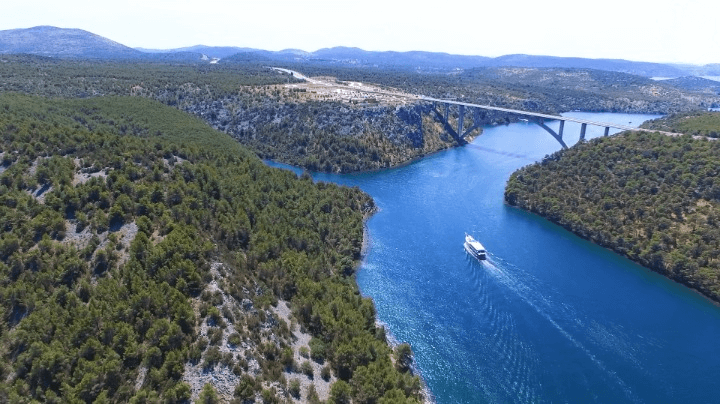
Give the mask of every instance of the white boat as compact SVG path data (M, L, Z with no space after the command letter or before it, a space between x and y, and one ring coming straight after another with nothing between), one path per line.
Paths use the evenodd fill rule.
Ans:
M465 236L465 240L464 247L467 252L476 258L480 260L486 260L487 253L486 250L482 244L473 238L473 237L466 233Z

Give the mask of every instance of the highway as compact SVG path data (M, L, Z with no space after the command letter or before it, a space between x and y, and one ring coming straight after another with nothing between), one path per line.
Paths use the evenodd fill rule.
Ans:
M646 130L630 126L611 123L594 121L576 118L525 111L499 107L448 100L432 98L432 97L419 96L418 98L426 101L435 102L458 105L462 105L468 107L478 108L515 114L525 116L553 120L567 121L596 126L616 128L623 130Z
M419 100L431 102L459 105L467 107L509 113L544 120L550 120L567 121L608 128L614 128L622 130L644 131L649 132L656 132L671 136L680 136L680 133L667 132L640 128L612 123L595 121L527 111L463 102L452 100L434 98L420 95L416 95L397 92L393 92L375 89L370 90L361 86L348 87L316 79L311 79L296 71L282 68L272 67L272 69L286 73L291 74L296 78L307 81L312 84L352 91L374 94L379 94L413 100Z

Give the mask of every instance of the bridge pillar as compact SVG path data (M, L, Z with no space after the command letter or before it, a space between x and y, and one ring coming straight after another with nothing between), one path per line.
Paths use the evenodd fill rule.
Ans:
M609 135L609 131L610 127L605 127L604 136L608 136Z
M563 120L561 120L560 123L558 134L558 135L561 139L563 136L564 127L565 121Z
M581 125L580 140L580 141L584 141L585 139L585 137L587 125L586 123L582 123Z
M542 118L531 118L530 121L540 126L544 129L559 142L563 149L567 149L568 147L562 138L562 136L557 133L551 128L547 126ZM564 126L563 121L561 121L561 128L565 127Z
M464 120L465 106L463 105L459 105L459 106L458 127L457 132L460 137L463 137L464 133L463 134L464 128Z
M462 137L461 134L457 133L448 120L449 117L450 103L443 103L445 106L444 111L440 111L437 107L438 104L434 104L434 111L438 120L441 122L445 129L458 143L458 144L463 145L467 143Z
M481 126L481 122L484 116L481 113L479 108L473 108L473 123L467 129L462 132L458 132L459 136L463 138L470 134L473 131L477 129Z

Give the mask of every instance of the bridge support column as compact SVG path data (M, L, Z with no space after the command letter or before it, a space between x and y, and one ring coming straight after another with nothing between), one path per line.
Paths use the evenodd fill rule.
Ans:
M457 144L463 145L467 143L462 137L461 134L457 133L448 120L449 117L450 103L443 103L445 106L444 111L440 111L437 104L434 104L434 111L438 120L444 127L448 134L449 134L459 143Z
M470 134L473 131L481 126L481 122L484 116L481 113L479 108L473 108L473 122L471 126L466 130L462 132L458 132L458 133L462 139L463 138Z
M465 106L463 105L459 105L458 127L457 131L458 135L462 138L464 134L464 120Z
M604 136L608 136L609 135L609 131L610 127L605 127Z
M558 132L558 135L561 139L563 135L565 121L563 120L561 120Z
M580 141L584 141L585 139L585 137L587 125L586 123L582 123L581 125L580 140Z
M543 119L541 118L536 118L532 119L531 117L530 121L540 126L553 136L557 141L561 144L562 148L567 149L568 147L562 138L562 136L557 133L552 129L546 125L545 124ZM561 129L564 128L564 121L561 121Z

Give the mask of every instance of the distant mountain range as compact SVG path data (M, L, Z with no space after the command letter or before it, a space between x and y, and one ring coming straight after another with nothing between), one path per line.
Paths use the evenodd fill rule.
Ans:
M716 94L720 94L720 82L695 76L687 76L666 80L664 82L685 90L694 91L708 91Z
M492 60L491 65L495 67L506 66L510 66L544 68L579 68L612 71L633 74L648 77L678 77L688 74L675 66L657 63L629 61L620 59L592 59L568 57L537 56L525 55L519 55L508 55L499 57Z
M47 26L0 31L0 53L23 53L64 58L177 60L200 61L214 58L225 59L225 63L254 61L261 62L281 61L306 63L337 64L352 66L408 69L424 72L461 70L480 67L573 68L602 70L627 73L647 77L667 77L672 78L693 75L720 75L720 64L702 66L680 65L630 61L618 59L596 59L522 55L509 55L493 58L481 56L455 55L445 53L417 51L404 52L384 51L366 51L358 48L344 47L326 48L311 52L294 49L270 51L244 47L225 47L200 45L166 50L137 48L133 49L108 39L80 29L66 29Z
M157 49L135 48L135 49L145 53L165 54L186 52L202 54L214 58L224 58L239 53L259 51L258 49L241 47L226 47L214 46L196 45L194 46L172 49Z
M64 29L48 26L39 26L34 28L6 30L0 31L0 53L23 53L62 58L91 58L95 59L118 58L130 58L142 56L141 52L116 42L80 29Z
M28 54L58 58L95 59L111 59L115 60L140 59L149 59L182 61L199 60L202 54L183 51L167 53L148 54L121 44L106 38L81 29L67 29L48 26L39 26L26 29L0 30L0 54Z

